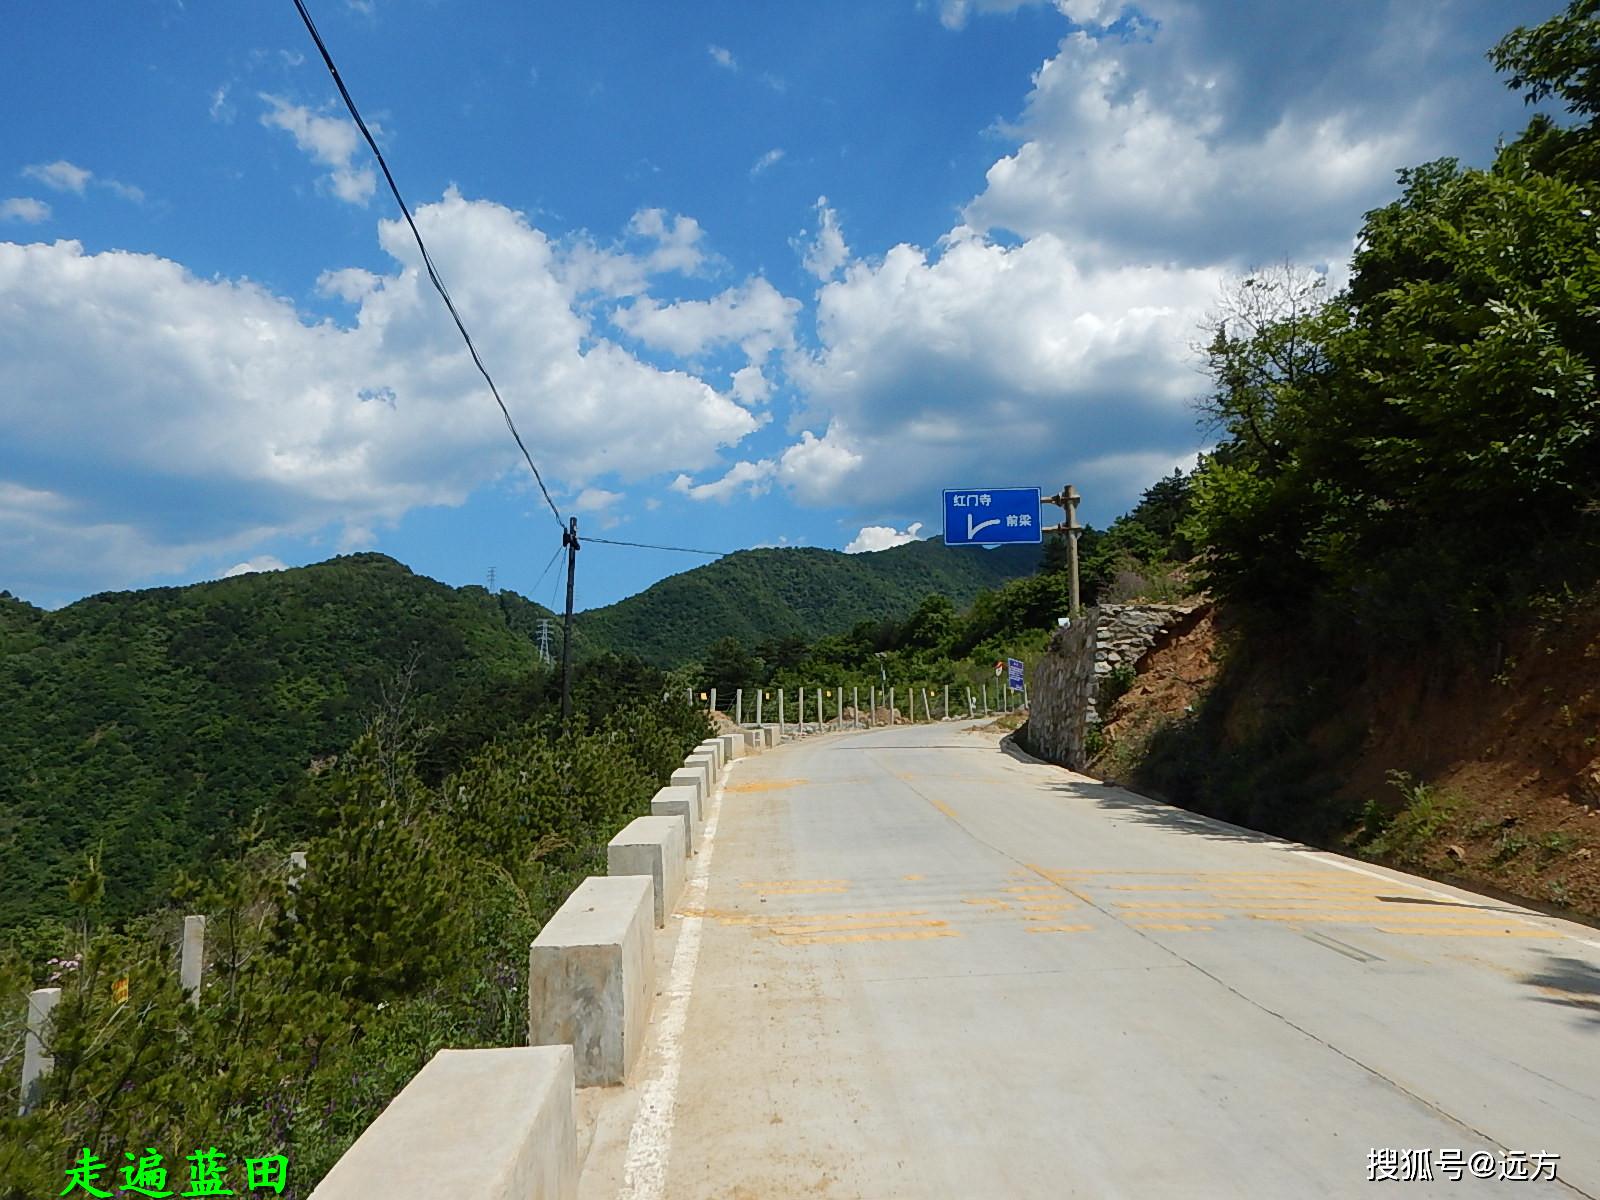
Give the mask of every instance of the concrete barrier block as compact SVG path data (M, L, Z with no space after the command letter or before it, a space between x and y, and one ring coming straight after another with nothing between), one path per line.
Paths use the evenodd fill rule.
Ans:
M720 771L726 764L727 760L724 747L719 737L701 742L695 749L696 754L708 752L715 754L717 771Z
M575 1116L574 1050L565 1045L439 1051L349 1148L312 1192L312 1200L430 1200L444 1196L469 1196L483 1200L574 1200L579 1176Z
M717 739L723 743L725 750L725 760L731 761L742 756L744 752L744 739L742 734L726 734Z
M669 781L672 787L688 787L694 790L702 808L709 799L709 792L706 786L705 773L701 767L685 767L673 771Z
M685 766L692 769L699 768L704 772L704 787L703 796L708 801L721 774L715 763L715 757L709 752L696 752L690 754L685 761Z
M744 753L749 754L759 753L765 749L766 745L765 734L761 729L748 729L743 731L744 741Z
M547 924L530 947L529 994L529 1040L531 1045L570 1045L574 1050L576 1085L582 1087L623 1083L642 1046L654 985L652 880L641 875L585 878Z
M685 855L691 852L698 839L702 810L697 777L695 786L671 786L660 788L651 801L651 815L656 816L670 816L678 818L682 823L685 834Z
M773 748L780 744L781 738L779 727L774 724L762 725L762 729L766 736L767 748Z
M632 875L649 876L653 882L655 926L664 927L666 914L675 906L684 882L687 832L683 821L677 815L659 815L636 818L609 842L607 848L607 871L610 876Z

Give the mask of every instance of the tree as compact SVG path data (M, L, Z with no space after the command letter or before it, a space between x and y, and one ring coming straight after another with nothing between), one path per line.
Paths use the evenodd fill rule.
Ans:
M1519 27L1506 35L1488 55L1497 70L1510 75L1509 86L1524 92L1527 103L1536 104L1553 97L1561 100L1570 115L1588 119L1573 127L1561 127L1548 114L1537 113L1512 148L1535 170L1582 183L1600 180L1600 0L1575 0L1565 12L1533 28Z
M1510 74L1509 87L1524 92L1527 103L1535 104L1553 96L1560 99L1570 114L1588 118L1587 126L1575 132L1575 141L1591 139L1600 118L1600 0L1574 0L1564 12L1537 26L1512 29L1490 52L1489 57L1497 71Z
M924 651L936 651L947 647L954 635L958 620L956 611L951 601L943 595L935 593L925 598L916 610L900 627L899 642L901 648Z
M1217 386L1208 404L1227 436L1197 481L1192 533L1205 548L1206 583L1222 595L1280 613L1315 599L1332 614L1355 614L1423 638L1485 620L1530 592L1589 579L1595 530L1589 512L1600 496L1600 402L1595 387L1600 307L1600 255L1592 248L1596 189L1532 169L1522 147L1510 146L1490 171L1463 170L1449 159L1400 172L1401 198L1366 215L1349 289L1305 311L1293 271L1280 276L1245 337L1218 326L1207 353Z
M739 638L728 636L720 639L711 646L703 663L701 676L704 687L718 689L720 704L730 704L737 689L754 687L759 683L762 673L761 664L746 648Z

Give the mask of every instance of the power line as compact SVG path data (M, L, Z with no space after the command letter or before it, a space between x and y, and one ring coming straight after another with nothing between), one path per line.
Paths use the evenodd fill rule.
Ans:
M584 539L585 543L602 543L611 545L688 553L716 557L722 557L731 552L642 543L609 539L588 534Z
M535 599L538 588L543 579L547 575L564 548L559 545L537 578L533 586L528 593L530 599Z
M473 361L487 383L501 411L510 432L529 467L550 509L564 529L566 523L551 496L501 397L439 275L387 163L359 112L334 63L303 1L293 0L352 118L369 146L408 225L418 246L431 283L440 296L465 342Z

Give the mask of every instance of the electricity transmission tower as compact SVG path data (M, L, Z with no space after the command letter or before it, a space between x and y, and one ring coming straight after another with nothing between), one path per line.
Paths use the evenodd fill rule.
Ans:
M492 566L488 569L487 586L490 594L495 594L496 588L495 584L496 580L496 568Z
M550 618L540 618L538 622L538 649L542 662L547 666L553 663L550 647L552 631L552 622Z

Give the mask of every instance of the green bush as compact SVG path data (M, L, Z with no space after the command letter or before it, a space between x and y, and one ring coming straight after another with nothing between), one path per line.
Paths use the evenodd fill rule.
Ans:
M1459 802L1453 794L1417 780L1405 771L1389 771L1389 780L1402 797L1402 806L1386 820L1371 823L1380 831L1362 843L1363 851L1373 857L1388 859L1404 865L1420 864L1437 835L1450 821Z
M438 1048L520 1044L526 1035L527 944L584 875L603 868L604 842L647 803L685 753L709 732L704 715L663 694L658 676L642 692L585 710L568 733L535 719L482 746L436 787L416 775L420 730L379 720L306 789L312 812L307 869L292 893L285 873L286 845L263 837L259 823L239 835L234 854L208 877L180 878L172 904L129 923L99 928L104 891L98 868L80 872L75 890L79 925L47 956L76 965L24 960L15 942L0 959L0 1072L0 1198L60 1194L65 1168L85 1145L109 1164L123 1164L122 1151L157 1147L177 1175L185 1154L215 1144L234 1159L280 1152L289 1158L293 1193L302 1196ZM63 989L54 1022L54 1064L39 1112L16 1118L22 998L45 969ZM185 911L208 915L206 981L199 1005L188 1004L177 985L175 942ZM38 929L25 948L36 956L49 945ZM127 979L129 999L119 1004L111 984Z

